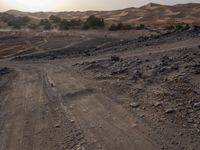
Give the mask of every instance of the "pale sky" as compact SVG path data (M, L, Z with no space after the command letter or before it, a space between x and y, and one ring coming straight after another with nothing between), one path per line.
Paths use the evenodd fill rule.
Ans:
M138 7L146 4L151 2L170 5L181 3L189 3L193 2L196 3L200 3L200 0L150 0L152 1L146 0L0 0L0 11L4 11L8 10L13 9L24 11L71 11L75 11L80 10L78 11L93 10L112 10L121 9L129 7Z

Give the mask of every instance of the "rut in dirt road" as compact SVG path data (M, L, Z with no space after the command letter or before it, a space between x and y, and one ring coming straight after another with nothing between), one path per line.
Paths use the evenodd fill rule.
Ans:
M84 132L85 139L89 149L117 150L143 150L147 149L150 150L154 150L159 149L155 142L144 134L146 129L142 128L134 128L135 120L118 104L101 92L100 88L93 81L86 79L80 74L72 70L67 68L51 66L48 74L53 82L54 85L61 94L63 98L64 103L67 110L70 110L74 118Z
M111 99L102 93L94 83L85 79L79 74L74 72L70 69L49 65L44 66L46 67L36 67L26 66L17 68L17 75L8 88L9 92L4 95L4 104L2 107L1 119L0 150L56 150L65 149L69 150L86 149L92 150L96 149L109 150L154 150L159 149L155 141L145 135L145 128L134 128L133 125L135 121L121 106L117 104Z
M45 75L39 71L29 67L19 70L16 79L14 79L9 90L11 91L5 96L3 109L1 115L1 120L0 149L3 150L44 150L73 149L77 149L82 145L83 141L82 133L70 119L68 114L62 109L58 100L58 95L52 92L48 80Z

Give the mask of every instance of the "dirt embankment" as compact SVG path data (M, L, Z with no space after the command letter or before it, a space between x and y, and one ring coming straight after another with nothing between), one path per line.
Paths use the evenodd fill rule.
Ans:
M159 36L161 37L142 41L143 49L139 46L134 47L135 50L128 49L127 52L118 52L112 55L108 55L106 59L93 60L75 64L75 67L84 72L94 77L97 81L102 82L103 86L109 95L112 95L111 90L112 89L122 94L126 93L127 95L131 95L132 99L116 99L116 102L124 106L131 113L133 113L138 116L142 122L144 122L153 129L152 130L159 134L163 145L163 149L199 149L200 126L199 117L200 104L199 106L200 90L199 76L200 72L200 50L197 41L199 32L193 33L184 32L182 33L174 33L167 35ZM138 45L134 43L133 46Z

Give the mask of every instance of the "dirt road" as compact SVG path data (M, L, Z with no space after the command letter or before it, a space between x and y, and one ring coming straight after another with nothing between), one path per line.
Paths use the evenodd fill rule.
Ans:
M194 29L190 30L157 35L148 31L141 32L137 31L131 34L122 32L110 32L84 31L69 31L65 33L57 32L42 33L28 32L5 33L0 36L0 150L160 150L192 150L199 149L200 124L199 119L200 106L199 101L200 96L199 79L200 67L199 60L200 52L199 48L200 30Z
M8 86L7 84L7 92L0 96L5 98L1 101L1 113L0 118L1 122L0 147L1 150L41 150L78 149L86 149L125 150L129 149L134 150L154 150L159 149L159 146L149 137L146 134L145 128L137 127L135 121L120 105L116 104L113 100L102 93L98 86L91 80L86 79L78 73L70 69L49 64L47 65L36 65L15 65L11 68L16 71L16 76Z

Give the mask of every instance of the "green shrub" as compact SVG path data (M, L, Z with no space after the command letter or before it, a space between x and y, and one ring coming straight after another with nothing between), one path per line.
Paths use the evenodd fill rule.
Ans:
M47 19L41 19L40 23L38 24L41 25L42 25L44 30L50 30L52 27L50 21Z
M123 27L123 30L130 30L134 28L130 25L128 23L127 25L126 23Z
M104 19L102 18L94 17L96 16L92 15L91 16L90 15L84 23L83 29L87 29L92 28L94 29L99 28L103 28L105 26Z
M80 20L73 19L69 21L65 19L61 20L61 21L59 25L59 28L62 30L66 30L70 28L80 28L82 24L82 21Z
M10 22L13 18L15 18L13 15L5 13L2 13L0 17L1 20L6 23Z
M113 24L109 27L110 32L111 31L124 30L130 30L134 28L132 26L128 24L118 23L117 25Z
M57 16L53 15L52 14L49 18L49 21L50 19L53 23L57 24L61 24L60 23L62 19Z
M12 26L14 28L19 29L23 26L24 26L31 20L28 16L20 17L16 17L13 15L5 13L3 13L2 15L1 13L0 19L3 21L9 25L7 26Z
M136 29L141 30L145 29L146 28L144 24L140 24L140 25L136 27Z
M43 28L45 30L50 30L52 27L50 23L46 24L45 24Z
M183 26L179 24L177 25L176 26L176 30L179 30L183 28Z
M27 16L23 16L25 17L22 17L22 21L23 21L25 25L27 23L32 19Z
M79 19L80 20L73 19L69 21L69 26L74 27L78 27L82 25L82 21Z
M69 25L70 23L65 19L63 19L60 24L59 27L61 30L68 30L69 29Z
M13 28L20 29L24 24L23 19L20 17L14 17L13 19L8 22L8 26L12 26Z

